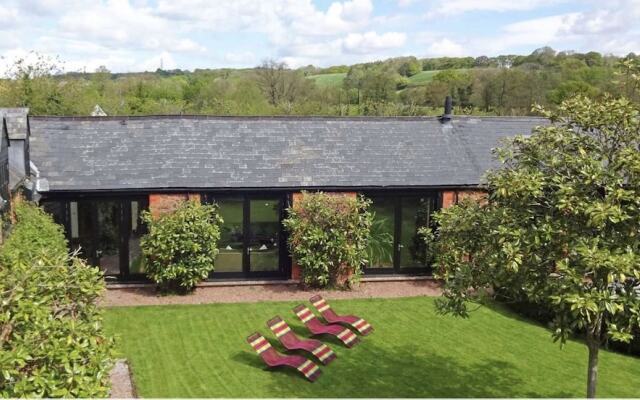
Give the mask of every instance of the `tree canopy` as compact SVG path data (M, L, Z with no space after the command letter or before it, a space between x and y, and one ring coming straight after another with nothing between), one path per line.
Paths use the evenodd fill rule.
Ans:
M606 340L629 342L640 327L640 168L640 109L628 100L609 98L596 102L580 96L563 102L555 113L539 109L553 123L538 128L529 136L518 136L508 141L497 152L503 166L489 173L487 179L488 196L484 202L465 202L442 211L437 218L439 224L436 265L439 277L445 280L444 295L438 306L441 311L468 317L468 302L499 294L506 299L525 299L535 303L548 305L554 316L552 323L554 339L563 343L574 334L584 335L589 352L588 397L594 397L596 392L598 351Z
M251 115L438 115L442 113L442 104L447 93L453 97L456 113L499 115L529 115L534 102L553 109L563 101L578 94L601 98L607 93L617 97L623 95L635 102L640 102L640 90L634 77L638 75L640 62L635 54L619 57L596 53L557 52L550 48L541 48L528 55L512 55L468 57L448 57L421 59L412 56L400 57L348 66L342 65L323 68L310 65L295 69L279 61L267 60L255 68L239 69L158 70L153 72L113 73L104 65L91 72L64 72L63 61L38 55L17 60L4 79L0 79L0 107L27 106L33 115L89 115L97 103L110 115L180 114Z

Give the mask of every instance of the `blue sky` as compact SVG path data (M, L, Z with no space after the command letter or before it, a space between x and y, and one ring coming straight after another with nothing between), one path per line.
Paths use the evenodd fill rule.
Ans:
M100 64L116 72L154 70L160 66L183 69L256 66L267 57L283 61L294 67L310 64L321 66L355 63L406 55L421 57L526 54L539 47L549 45L557 50L596 51L623 55L632 51L640 54L640 0L579 1L559 0L202 0L0 0L1 70L18 57L30 57L29 52L34 51L63 60L67 71L81 70L94 71Z

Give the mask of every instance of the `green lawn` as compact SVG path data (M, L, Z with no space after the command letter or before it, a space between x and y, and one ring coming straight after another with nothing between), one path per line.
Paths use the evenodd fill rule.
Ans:
M308 76L309 79L313 79L319 87L330 87L328 86L338 87L342 85L345 78L347 74L345 73L335 73L331 74L326 74L312 75Z
M549 331L537 325L526 322L507 312L484 308L477 311L468 320L436 315L432 298L332 301L337 312L352 312L369 320L377 330L351 351L330 340L330 345L337 351L338 359L323 369L323 376L315 383L308 383L295 372L267 372L258 357L245 341L245 337L256 330L267 333L265 321L276 314L282 315L299 335L306 335L306 331L297 321L291 310L295 303L223 304L213 305L116 308L106 310L107 330L118 335L120 350L130 361L138 394L144 397L523 397L568 397L585 396L586 349L581 343L571 342L563 349L551 341ZM630 397L639 395L640 359L602 351L600 362L600 382L598 395L602 397ZM266 336L275 343L270 333Z

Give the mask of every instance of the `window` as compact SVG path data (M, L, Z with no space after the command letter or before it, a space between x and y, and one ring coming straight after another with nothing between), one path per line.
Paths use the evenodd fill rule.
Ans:
M281 221L284 203L284 198L280 196L253 196L249 195L233 196L216 196L206 196L207 201L217 203L224 222L221 227L221 235L218 246L219 252L215 262L214 276L229 276L233 275L244 276L279 276L285 274L285 261L281 249L283 245Z
M418 232L420 228L433 225L431 218L437 203L434 195L405 195L375 194L368 196L372 201L371 211L375 214L372 229L372 237L369 249L369 265L365 270L369 272L416 272L430 272L430 267L432 256L427 249L422 236Z
M79 255L87 260L90 264L100 267L106 276L123 278L144 273L144 265L140 245L140 239L146 232L146 227L140 218L141 212L149 206L146 197L137 199L83 199L68 201L45 200L42 207L53 216L55 221L64 226L71 249L79 251Z

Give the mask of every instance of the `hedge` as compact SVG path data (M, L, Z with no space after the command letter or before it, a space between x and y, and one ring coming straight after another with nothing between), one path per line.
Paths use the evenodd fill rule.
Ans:
M52 218L36 206L26 203L16 205L16 222L6 242L0 249L0 291L2 299L0 305L0 397L103 397L108 394L109 384L108 376L112 363L113 340L105 335L103 331L101 312L96 303L104 288L104 283L101 272L96 268L88 266L81 259L68 255L62 229L53 222Z

